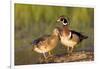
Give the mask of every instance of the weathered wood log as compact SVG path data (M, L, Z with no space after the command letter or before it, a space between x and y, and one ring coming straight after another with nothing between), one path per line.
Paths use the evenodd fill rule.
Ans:
M83 61L93 61L94 60L94 56L93 52L73 52L69 57L67 54L57 55L48 57L46 60L42 59L41 58L40 63L62 63L69 62L73 62L80 61L78 62Z

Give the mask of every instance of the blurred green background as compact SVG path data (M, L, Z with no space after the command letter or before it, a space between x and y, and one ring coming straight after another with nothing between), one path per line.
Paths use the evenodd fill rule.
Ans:
M56 22L57 18L62 15L67 16L70 23L70 28L79 32L82 32L83 34L88 36L88 39L84 40L79 44L77 46L76 51L82 50L89 51L93 51L94 49L94 10L93 8L77 7L71 7L57 6L53 6L39 5L23 4L18 4L16 3L14 7L15 27L15 65L20 65L31 64L35 64L39 62L38 58L42 56L42 54L37 53L33 51L32 50L32 41L37 38L45 34L51 34L52 30L57 26L61 27L62 26L61 24ZM66 51L65 47L60 44L60 41L58 45L53 51L53 54L61 54L66 53Z

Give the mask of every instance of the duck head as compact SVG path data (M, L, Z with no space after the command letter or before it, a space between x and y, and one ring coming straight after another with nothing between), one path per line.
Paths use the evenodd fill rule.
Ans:
M59 28L57 26L55 29L54 27L53 34L55 34L57 37L59 34Z
M67 18L63 17L65 16L60 16L57 20L57 22L59 22L63 24L64 25L68 25L69 24Z

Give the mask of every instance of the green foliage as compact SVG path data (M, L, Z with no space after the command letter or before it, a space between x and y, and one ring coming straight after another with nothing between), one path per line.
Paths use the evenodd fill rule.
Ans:
M57 26L61 27L62 26L61 24L56 22L57 18L62 15L66 16L66 18L67 16L70 23L70 28L79 32L81 32L89 37L87 38L89 39L84 40L83 42L78 45L77 49L83 48L81 49L87 49L89 47L93 47L94 45L94 10L93 8L77 7L69 7L53 6L39 5L23 4L15 4L14 14L15 16L15 58L16 64L26 64L33 63L37 62L34 60L32 63L31 59L35 59L37 58L36 55L37 55L34 51L32 54L31 48L32 50L31 44L32 40L33 40L43 35L44 34L51 34L53 29ZM26 47L24 46L29 46L28 50L27 48L20 50L22 51L17 50L23 47ZM58 53L59 52L61 48L57 47L59 48L54 52ZM65 50L62 50L62 52L65 52ZM30 59L30 62L26 61ZM29 56L31 57L26 57ZM60 44L59 46L61 46ZM31 55L28 55L29 54ZM24 62L25 61L27 62Z

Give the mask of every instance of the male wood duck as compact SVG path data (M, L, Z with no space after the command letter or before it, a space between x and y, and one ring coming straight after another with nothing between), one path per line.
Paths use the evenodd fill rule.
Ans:
M59 38L58 36L59 34L58 28L56 28L52 31L54 32L50 35L45 35L35 40L34 40L32 44L33 44L33 50L39 53L43 53L44 58L47 59L47 57L45 53L47 53L48 52L50 56L50 51L52 50L57 46Z
M84 39L89 38L87 36L83 35L80 33L73 30L70 30L68 26L69 22L68 22L67 18L63 17L65 16L60 16L57 21L58 22L62 23L63 25L61 29L60 30L60 39L62 44L67 47L67 51L70 55L71 54L75 46L79 43Z

